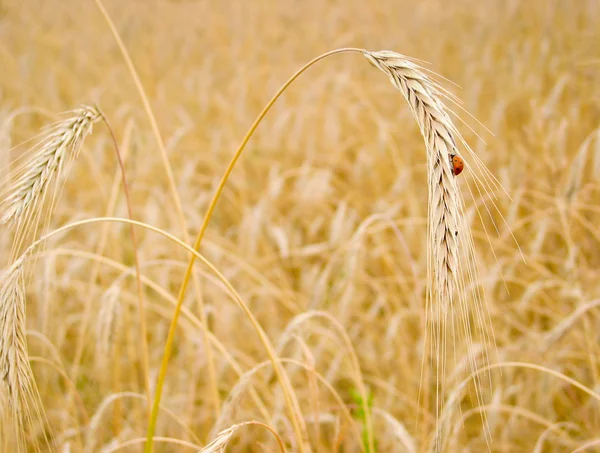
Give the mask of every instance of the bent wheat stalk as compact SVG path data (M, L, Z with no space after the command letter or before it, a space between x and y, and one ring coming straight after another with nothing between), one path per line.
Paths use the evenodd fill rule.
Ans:
M9 224L15 232L11 254L12 267L0 279L0 375L1 387L8 394L0 398L3 404L9 404L9 408L1 408L3 413L11 414L18 443L24 443L24 424L32 422L34 414L43 419L41 404L30 366L25 335L26 325L23 259L15 259L24 242L37 229L43 203L49 191L53 192L49 210L52 211L61 177L67 172L72 162L78 155L84 140L92 131L92 125L101 118L97 108L84 106L71 112L70 116L45 131L37 144L19 160L19 164L9 175L0 192L0 223Z
M434 281L428 292L428 311L426 323L432 330L433 354L436 358L437 372L437 381L443 383L445 377L446 329L449 308L453 308L454 302L459 302L463 332L471 345L471 328L467 320L467 305L465 296L458 296L457 291L464 288L464 282L459 272L459 242L465 238L458 238L462 207L462 199L449 161L456 152L456 140L463 142L441 100L445 93L415 63L408 58L391 51L369 52L360 48L339 49L320 55L302 67L280 88L256 119L239 146L229 164L210 203L194 245L195 251L199 249L211 217L229 176L249 140L268 111L279 97L304 71L317 62L335 54L347 52L361 52L371 63L389 76L393 84L402 92L408 103L425 139L427 151L429 196L429 256L428 271ZM147 433L146 453L152 452L152 444L162 391L180 309L187 287L195 259L192 255L179 292L177 304L170 328L156 385L153 410ZM288 389L293 423L297 434L304 429L297 424L298 405L293 398L292 389ZM366 419L368 443L372 448L373 442L371 422ZM443 389L436 392L436 413L439 413ZM471 250L470 235L466 235L466 246ZM467 270L471 277L475 274L471 268Z
M283 84L263 109L247 132L231 160L220 181L215 193L212 198L193 246L195 251L199 251L205 233L217 203L231 173L246 145L270 109L287 88L303 73L314 64L332 55L348 52L362 52L362 49L352 48L343 48L327 52L315 58L303 66ZM153 439L156 428L158 413L169 361L174 341L175 333L183 302L196 258L194 254L190 259L180 288L174 313L171 322L156 383L156 387L151 416L147 432L147 442L145 448L145 453L152 453ZM293 428L298 442L299 453L304 453L309 446L305 446L306 438L306 428L300 411L298 402L284 370L278 363L274 363L274 371L280 379ZM372 445L372 435L368 444Z

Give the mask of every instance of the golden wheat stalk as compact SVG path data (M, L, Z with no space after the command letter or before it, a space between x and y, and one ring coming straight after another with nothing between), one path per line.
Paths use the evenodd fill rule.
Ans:
M473 280L477 277L477 268L474 258L472 237L464 219L464 204L452 163L454 156L458 155L457 143L466 144L453 123L448 109L442 101L448 94L412 60L400 54L390 51L369 52L364 50L364 55L370 63L389 76L391 82L405 97L423 135L427 152L428 194L429 198L428 215L428 275L432 284L428 290L426 327L436 368L436 418L439 419L445 387L447 357L450 352L447 347L449 338L455 350L456 344L455 336L460 334L466 342L469 363L472 371L477 368L474 351L475 345L474 337L475 329L469 318L469 313L473 311L487 342L493 337L482 295L475 291L473 304L470 308L465 289L465 276ZM478 380L476 384L477 401L481 404L482 383ZM443 440L436 437L434 451L440 451ZM483 360L487 363L488 359L486 350ZM457 324L454 317L461 318Z
M59 181L61 176L68 171L70 165L79 153L84 140L92 131L92 125L102 117L95 107L83 106L72 111L69 117L57 123L47 130L37 144L28 152L26 157L20 165L11 172L0 191L0 224L10 224L16 232L15 243L13 250L13 256L21 242L35 227L40 215L40 208L50 188Z

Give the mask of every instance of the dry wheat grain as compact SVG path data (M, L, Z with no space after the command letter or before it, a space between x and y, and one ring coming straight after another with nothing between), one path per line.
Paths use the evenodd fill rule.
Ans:
M11 419L14 424L16 437L21 439L25 423L32 420L32 409L40 415L39 397L36 389L27 351L25 316L25 296L23 272L23 261L19 258L2 277L0 283L0 391L5 394L0 396L0 403L9 407L2 407L0 412Z
M31 385L30 380L31 376L27 353L25 330L25 300L22 261L17 261L4 275L0 284L0 329L2 333L0 337L0 378L5 382L12 406L17 413L21 410L20 405L22 401L22 391L28 389Z
M370 63L389 76L391 82L404 96L424 138L427 154L428 194L429 198L428 215L428 280L433 282L428 289L426 321L436 379L436 419L440 416L443 405L448 355L456 352L457 336L462 336L468 351L467 358L472 372L477 368L475 356L476 346L470 313L474 312L476 320L483 331L484 341L489 341L491 326L488 322L481 294L475 291L473 307L469 306L465 289L465 277L474 282L477 277L477 267L474 259L472 238L464 217L464 204L451 163L452 157L458 154L457 143L465 143L449 115L449 110L442 101L448 94L412 60L400 54L390 51L369 52L364 50L364 55ZM478 379L475 384L478 403L482 404L482 385ZM435 438L433 450L438 451L442 448L443 439ZM489 361L486 349L483 360L486 365Z
M417 65L402 55L389 51L369 52L365 51L364 55L372 64L388 75L393 85L404 95L419 126L425 140L427 152L430 206L430 238L432 242L435 289L446 309L454 298L458 279L459 250L457 237L459 224L460 194L450 164L450 157L457 153L455 136L457 132L445 107L440 100L441 94L434 82L421 71Z
M72 111L70 116L49 128L20 165L11 172L0 191L0 224L10 223L16 233L13 257L28 234L34 230L39 219L41 206L50 188L54 186L53 198L56 194L56 188L61 176L68 171L70 164L78 155L84 140L92 131L93 124L100 119L100 114L95 107L83 106Z

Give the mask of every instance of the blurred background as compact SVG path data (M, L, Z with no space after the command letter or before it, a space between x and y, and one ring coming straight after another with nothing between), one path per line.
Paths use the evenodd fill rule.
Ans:
M541 368L505 365L478 409L473 398L460 398L451 416L446 451L540 452L599 451L600 295L600 3L596 0L364 1L103 1L137 69L165 144L190 238L184 238L161 155L140 95L108 25L94 1L4 0L0 1L0 167L6 167L27 145L18 146L58 119L60 113L85 104L98 103L114 130L125 158L135 218L186 240L195 237L217 184L240 141L269 98L303 64L322 53L342 46L392 50L427 62L424 66L450 80L442 84L463 101L456 127L506 191L488 192L469 168L460 176L479 264L479 284L485 290L500 361L532 364ZM335 55L316 64L291 85L258 128L232 174L210 224L201 252L219 269L246 302L281 356L301 363L285 364L302 410L312 451L355 452L364 449L365 414L358 410L357 382L362 379L371 394L372 430L378 452L428 452L435 425L434 403L420 400L427 276L427 179L425 145L403 97L358 53ZM28 344L37 383L57 451L141 451L141 442L122 445L145 435L146 423L133 252L127 225L98 223L75 228L50 239L33 264L27 286ZM268 365L253 369L269 358L250 322L206 266L195 266L213 342L208 356L196 291L188 289L165 385L157 435L190 443L158 442L155 451L193 451L208 443L219 430L249 419L267 423L282 437L289 451L298 451L279 387ZM74 165L49 224L50 229L84 218L128 215L115 154L107 128L99 122ZM180 247L157 234L137 228L147 314L151 383L154 387L172 312L189 256ZM227 451L278 451L271 433L253 426L239 428ZM455 384L469 375L468 365L449 362L447 372ZM7 267L11 233L3 227L0 246ZM36 422L27 442L31 447L44 436L42 425ZM492 440L487 446L480 413L486 413Z

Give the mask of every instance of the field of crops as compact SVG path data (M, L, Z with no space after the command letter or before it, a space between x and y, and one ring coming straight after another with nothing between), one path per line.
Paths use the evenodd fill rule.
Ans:
M0 317L0 452L276 452L321 453L600 452L600 2L596 0L378 0L230 1L184 0L0 0Z

